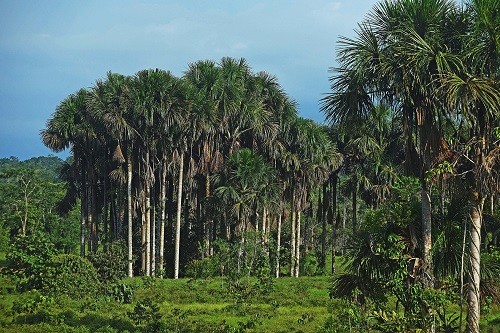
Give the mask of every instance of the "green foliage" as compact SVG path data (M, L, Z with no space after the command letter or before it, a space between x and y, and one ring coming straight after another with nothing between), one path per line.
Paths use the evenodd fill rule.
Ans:
M347 300L339 299L332 299L328 305L328 312L331 314L317 333L340 333L361 332L365 332L369 331L367 321L367 317L363 315L359 306L354 303Z
M137 303L132 311L127 312L128 317L134 321L137 326L142 328L143 332L156 332L160 331L161 323L160 324L161 315L159 311L159 306L151 299L146 299L141 302Z
M17 315L22 314L31 314L54 303L54 299L52 297L43 295L38 290L33 290L28 292L18 299L15 300L12 305L12 313Z
M185 273L186 277L197 279L205 279L222 275L220 264L218 258L214 257L206 257L202 259L197 259L193 260L187 264Z
M273 289L262 294L256 286L258 279L251 277L240 283L242 293L252 294L241 304L236 304L234 295L228 293L228 279L215 278L207 280L169 279L155 279L155 283L144 283L142 278L124 279L123 284L134 289L133 305L113 300L108 294L98 293L84 297L78 297L62 295L48 296L38 291L16 293L6 285L0 296L0 323L2 332L132 332L201 332L206 333L267 332L300 332L307 333L318 332L390 332L388 328L384 331L380 327L397 327L397 317L404 323L414 320L396 308L392 298L384 307L377 307L369 301L364 307L347 299L329 299L326 290L329 284L329 276L286 278L274 279ZM448 304L436 313L436 332L447 333L446 327L456 327L457 306ZM500 310L496 304L490 304L490 313L483 313L482 332L496 332L492 327L498 327ZM149 315L135 321L126 312L132 313L137 304L139 312L143 306ZM386 314L387 322L376 322L376 312ZM417 332L406 323L409 332ZM17 313L12 312L15 303Z
M500 304L500 250L497 250L490 253L481 253L481 292L483 301L489 300L497 304Z
M126 245L123 241L119 241L110 244L104 249L99 250L98 252L89 254L88 258L96 269L101 282L113 283L126 276L127 266L127 249Z
M428 329L430 324L435 322L437 327L444 331L455 325L454 319L457 315L445 316L445 309L456 301L456 295L448 289L423 288L428 277L420 267L422 261L418 257L417 245L412 237L412 226L418 222L416 218L419 214L418 203L407 190L413 188L412 181L399 184L398 195L383 207L365 212L363 227L354 234L348 244L344 273L334 276L331 287L330 296L352 301L359 306L362 311L358 314L364 318L361 322L368 328L383 332L410 332ZM395 301L397 306L392 305Z
M76 222L79 218L74 210L64 218L56 214L56 206L63 197L65 191L64 184L55 181L39 167L33 166L28 167L14 166L0 167L0 247L5 244L5 238L17 235L23 235L44 233L59 250L66 252L72 252L78 242L78 223L71 223L71 221Z
M493 130L493 132L496 138L499 139L500 139L500 127L494 127Z
M444 175L453 173L453 167L451 163L447 161L442 161L444 162L440 163L434 167L426 171L425 178L428 183L431 183L436 181L441 177Z
M261 278L271 275L271 268L269 258L266 247L262 240L262 234L258 232L246 232L242 237L242 241L231 243L218 239L214 244L215 253L214 256L192 261L187 265L186 272L186 277L197 278L204 278L220 276L226 276L231 279L236 280L244 276L255 276Z
M108 295L114 300L121 303L127 304L131 304L132 302L133 297L134 293L134 289L132 286L122 283L114 283L116 284L109 285L107 288L107 295Z
M314 276L319 274L321 269L319 265L317 254L309 252L301 261L300 264L301 266L300 271L302 275L309 276Z
M79 297L96 293L99 287L99 282L97 272L92 264L87 259L76 255L66 254L52 256L46 263L41 271L41 286L43 291L56 295L66 294L66 295Z
M7 225L7 223L4 219L0 219L0 251L4 252L8 250L10 240L10 236L9 229Z
M37 234L31 234L27 236L17 236L12 243L6 257L7 265L6 273L17 278L18 286L22 289L39 289L41 285L42 272L49 258L57 253L57 251L53 244L48 240L45 234L41 233Z

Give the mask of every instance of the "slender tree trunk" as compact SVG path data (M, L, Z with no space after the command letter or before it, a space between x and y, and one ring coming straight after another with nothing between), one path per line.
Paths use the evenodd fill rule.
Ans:
M295 265L295 277L299 277L300 265L300 257L301 237L301 213L299 210L296 215L297 222L296 223L296 243L295 250L296 248L296 253L295 258L296 256Z
M126 215L126 206L127 208L126 199L127 201L126 194L126 187L124 191L121 187L118 192L118 196L115 208L116 218L116 239L120 238L123 236L124 224L127 218Z
M281 209L278 216L277 229L277 240L276 259L276 265L275 274L276 278L279 278L280 274L280 259L281 241L281 237L282 217L282 212Z
M430 191L425 180L421 178L421 196L422 204L421 208L422 218L422 226L423 248L423 257L425 264L425 274L427 275L424 280L424 285L427 287L433 287L433 274L432 251L432 229L431 202L431 198Z
M177 215L175 231L176 232L175 241L175 247L174 270L174 278L177 279L179 278L179 264L180 250L181 232L180 234L181 228L181 222L182 200L183 179L184 159L184 153L180 153L179 173L178 184L177 207Z
M477 192L473 194L470 217L471 225L469 231L470 242L469 245L469 263L468 286L468 304L467 333L479 333L480 309L480 260L481 232L482 216L484 203L484 199Z
M352 193L352 224L353 232L356 232L358 227L357 226L357 189L358 185L356 180L354 186Z
M145 198L144 193L141 193L141 266L142 274L146 275L147 264L146 245L146 236L147 232L146 217L145 202Z
M331 262L331 271L332 277L335 273L336 269L336 245L337 241L338 229L340 227L341 221L340 212L338 212L336 216L335 223L332 224L332 234L331 239L332 237L331 254L332 257ZM335 214L333 210L333 207L329 207L329 214L333 216Z
M336 261L335 263L336 251L336 244L338 229L340 226L340 212L337 213L337 217L335 220L334 216L337 209L337 195L338 177L339 169L330 177L331 197L332 203L329 207L328 213L331 215L327 216L328 222L332 225L331 248L331 253L332 257L331 264L331 271L333 276L335 273L335 269ZM345 218L343 221L343 226L345 229Z
M145 247L145 272L146 276L151 276L151 187L150 166L149 149L147 149L146 154L145 169L146 167L145 174L145 234L146 232L144 245Z
M206 255L210 256L213 255L213 246L212 242L213 228L213 221L210 216L210 211L209 207L211 191L210 186L210 177L208 173L205 175L205 189L203 207L204 219L205 223L204 228L205 245Z
M103 234L104 249L107 250L111 239L109 229L108 208L108 198L107 181L105 177L103 180L103 232L104 236Z
M82 181L82 186L84 189L82 192L80 204L81 208L80 219L80 255L81 257L85 257L86 230L86 211L87 209L85 183L86 182Z
M319 192L318 196L317 209L317 223L322 226L321 239L321 255L319 264L322 271L326 272L326 266L327 236L327 225L326 220L323 216L323 212L322 201L325 197L326 188L326 184L323 184L322 189L323 193Z
M268 239L268 225L271 221L268 221L268 213L267 208L263 207L262 218L262 234L261 243L264 250L264 251L268 257L269 256Z
M468 220L464 219L463 231L462 250L461 256L460 277L460 301L459 303L460 307L459 328L459 332L462 332L463 312L463 304L464 282L464 270L465 250L466 246L467 226L467 221Z
M90 230L91 249L92 253L96 253L98 245L97 222L97 201L97 197L96 180L94 175L92 178L92 183L90 186L91 195L90 202L90 213L88 217L88 221Z
M164 247L165 243L165 233L166 211L166 181L167 171L166 162L164 161L162 165L160 191L161 192L160 196L160 226L159 249L159 269L163 278L164 266L164 255L165 251Z
M293 277L295 276L295 272L296 250L296 214L294 210L293 204L292 204L291 225L291 249L290 270L290 276Z
M128 231L128 238L127 242L128 248L128 277L133 277L133 233L132 210L132 149L130 145L129 147L127 157L127 209Z
M155 277L156 269L156 243L157 239L156 235L157 231L157 221L155 205L153 203L151 210L150 209L151 221L151 237L150 241L151 255L151 275ZM153 190L153 195L155 195Z

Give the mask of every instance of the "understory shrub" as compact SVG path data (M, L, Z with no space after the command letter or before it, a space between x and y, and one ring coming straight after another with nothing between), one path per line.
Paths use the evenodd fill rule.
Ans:
M52 257L47 261L41 272L41 286L44 291L58 295L63 294L71 296L80 296L89 295L97 292L99 285L98 275L96 270L89 260L76 255L68 254L60 254Z
M211 257L193 261L189 263L186 269L186 276L193 278L206 278L219 276L228 277L233 280L246 276L254 276L259 277L263 275L271 275L271 264L269 258L269 251L274 251L271 246L267 248L263 241L263 235L258 232L247 232L242 235L242 241L231 243L221 240L214 241L214 250L215 254Z
M116 301L120 303L129 304L131 304L133 298L134 290L132 286L122 283L114 283L116 284L109 285L106 289L106 294L111 298Z
M39 289L41 286L41 273L48 259L58 252L55 247L48 239L45 233L39 233L25 236L17 236L12 242L6 257L6 273L16 279L18 289L22 290Z
M88 258L97 271L100 281L113 283L126 276L127 268L127 258L128 252L126 245L123 241L118 241L111 244L106 248L95 253L90 254Z

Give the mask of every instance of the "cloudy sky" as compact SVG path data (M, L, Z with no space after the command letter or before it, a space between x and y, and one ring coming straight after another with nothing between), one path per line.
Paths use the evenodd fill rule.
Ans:
M245 58L254 72L265 71L276 76L284 89L299 105L299 114L322 123L324 117L319 111L319 100L329 89L328 68L335 65L335 47L339 36L352 36L357 25L377 1L373 0L346 0L334 1L312 0L219 0L139 1L117 0L56 1L0 0L0 157L16 156L22 159L51 153L40 141L39 133L61 100L82 87L91 87L96 80L104 77L108 71L131 75L142 69L157 68L169 70L180 77L190 63L206 59L219 60L223 57Z

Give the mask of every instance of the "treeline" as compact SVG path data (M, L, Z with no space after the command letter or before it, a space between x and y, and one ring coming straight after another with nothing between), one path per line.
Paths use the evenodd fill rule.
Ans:
M312 191L329 180L342 163L342 156L338 154L326 128L298 116L296 104L285 93L274 77L264 72L254 73L243 59L222 58L220 62L202 61L191 64L182 77L176 77L166 70L142 70L132 77L108 72L106 79L97 81L93 87L79 90L61 102L41 133L44 144L56 152L70 148L74 158L62 171L68 189L60 207L60 213L69 212L78 202L81 207L81 255L98 250L99 246L123 238L128 241L128 274L156 275L165 273L176 278L182 275L185 264L193 260L214 255L214 242L219 239L244 247L247 231L259 231L262 244L270 244L271 237L276 243L272 254L279 273L282 225L284 219L289 221L288 261L291 275L299 276L304 211L312 210ZM323 259L327 249L323 246Z
M22 236L43 234L46 239L55 245L57 249L63 252L70 253L76 249L78 242L78 216L76 210L69 212L64 217L59 215L57 207L60 201L65 195L65 185L59 177L64 161L54 156L40 156L21 161L15 157L5 158L0 158L0 251L7 251L9 243L18 235Z

